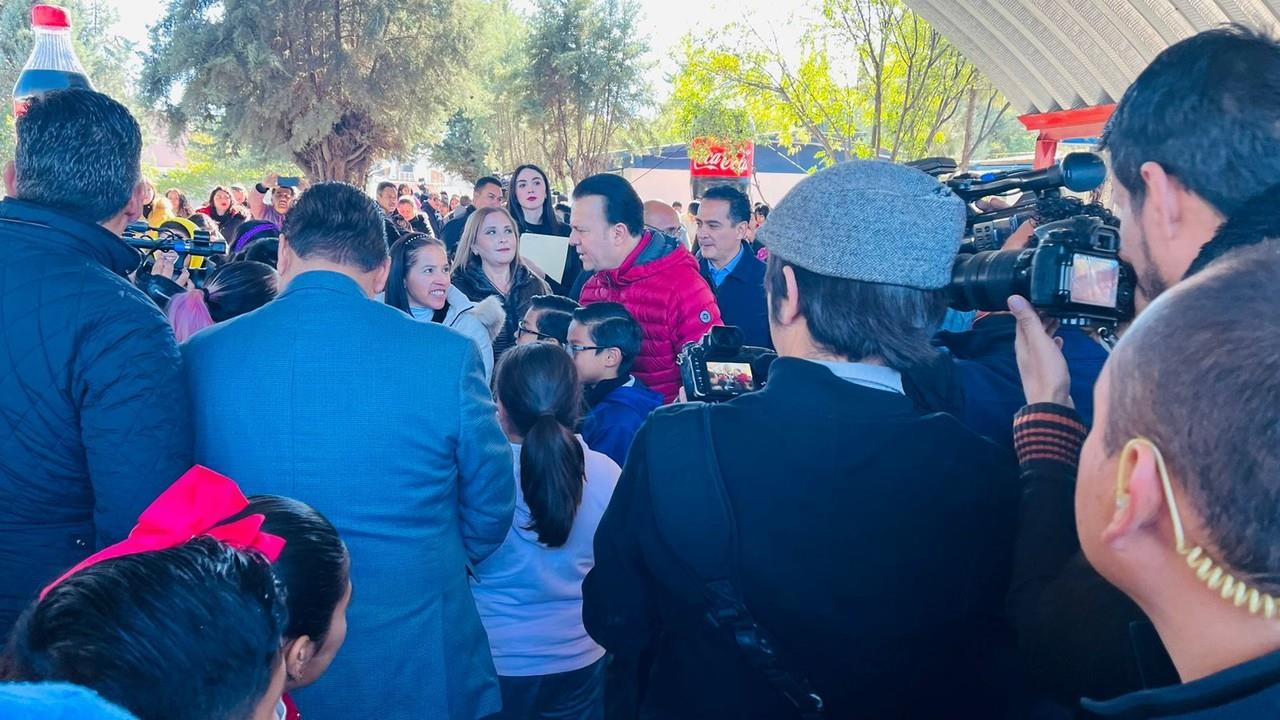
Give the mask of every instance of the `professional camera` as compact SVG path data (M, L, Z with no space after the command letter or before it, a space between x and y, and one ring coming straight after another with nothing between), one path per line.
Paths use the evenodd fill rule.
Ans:
M203 257L225 254L228 250L225 241L212 241L208 232L197 228L189 221L170 220L157 227L152 227L144 221L138 221L127 226L122 239L132 247L149 253L174 251L180 255Z
M1118 258L1119 231L1095 217L1079 215L1038 226L1034 234L1035 246L1019 250L987 251L960 255L953 266L949 292L953 309L995 311L1007 309L1007 297L1016 294L1025 297L1035 307L1065 325L1112 328L1133 316L1135 280L1132 268Z
M172 297L183 291L183 287L174 281L180 279L184 266L192 286L203 289L209 269L206 258L227 253L227 244L220 240L212 240L208 232L199 228L188 219L172 219L154 228L142 220L127 226L122 238L130 246L144 253L139 268L134 274L134 284L163 309ZM175 265L172 276L164 277L152 274L153 254L173 252L179 256L179 262Z
M727 400L763 387L767 380L768 368L777 355L766 348L744 346L741 329L731 326L714 326L700 341L686 344L677 359L687 399L713 402Z
M1091 191L1101 185L1106 175L1105 163L1096 154L1076 151L1049 168L977 176L966 174L951 177L945 184L967 203L967 234L953 268L950 290L951 306L957 310L1006 311L1008 297L1016 293L1027 298L1035 308L1067 325L1112 329L1133 315L1134 272L1118 257L1119 239L1117 227L1087 213L1088 208L1074 198L1062 197L1062 188L1077 192ZM1040 222L1026 249L999 250L1018 221L1033 217ZM936 176L955 171L954 162L944 158L929 158L910 165ZM978 200L1013 192L1023 193L1017 200L999 207L976 208ZM1061 210L1065 208L1081 211L1062 218ZM1046 223L1046 217L1061 218Z

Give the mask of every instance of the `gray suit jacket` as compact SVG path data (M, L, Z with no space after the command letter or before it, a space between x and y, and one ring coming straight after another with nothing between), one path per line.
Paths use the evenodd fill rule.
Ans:
M514 482L508 442L500 429L474 342L438 324L417 322L402 312L368 299L354 281L339 273L314 271L297 276L277 299L258 310L196 334L182 348L193 399L196 460L238 481L247 494L268 493L292 497L310 504L332 521L350 548L354 591L346 643L323 678L294 697L307 720L367 717L381 720L482 717L500 708L500 697L485 635L468 586L467 569L500 546L513 520Z

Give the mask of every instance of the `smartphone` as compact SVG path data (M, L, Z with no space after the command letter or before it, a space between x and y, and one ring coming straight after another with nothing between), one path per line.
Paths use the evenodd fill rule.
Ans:
M297 188L300 178L296 176L290 176L284 177L282 176L277 178L277 183L279 187Z

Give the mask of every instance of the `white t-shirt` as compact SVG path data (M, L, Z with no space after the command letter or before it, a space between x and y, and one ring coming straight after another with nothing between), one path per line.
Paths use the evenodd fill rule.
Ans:
M606 652L587 635L582 620L582 581L594 564L593 547L594 534L619 478L620 468L606 455L590 450L584 442L586 478L582 499L566 544L554 549L539 543L535 532L524 528L532 523L530 512L520 488L520 445L512 444L516 489L516 506L512 525L501 548L476 567L472 590L489 642L497 674L505 676L529 676L555 674L580 669L598 661Z

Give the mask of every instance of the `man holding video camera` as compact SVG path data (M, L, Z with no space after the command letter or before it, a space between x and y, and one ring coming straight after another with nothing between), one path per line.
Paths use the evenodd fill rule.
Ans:
M595 566L584 583L584 622L591 636L624 661L650 649L655 661L641 717L704 718L780 718L811 715L820 698L828 717L957 717L1001 707L1006 679L984 675L1001 646L996 640L1008 573L1018 489L1001 453L948 415L920 413L904 393L901 371L932 355L929 338L946 309L945 290L966 219L961 199L919 170L879 161L853 161L821 171L798 184L771 214L759 237L770 250L766 279L772 339L779 353L764 388L718 405L687 404L657 411L637 435L616 493L596 533Z
M1135 266L1138 312L1162 293L1233 248L1280 238L1280 215L1276 213L1280 171L1280 42L1238 26L1203 32L1167 48L1137 77L1118 105L1103 138L1113 175L1116 211L1121 220L1121 255ZM1178 680L1143 612L1101 577L1079 553L1073 502L1075 466L1086 427L1066 393L1066 366L1059 348L1045 340L1036 311L1024 302L1013 301L1018 327L1018 364L1027 402L1015 425L1026 484L1010 606L1028 668L1043 690L1071 706L1082 696L1103 699ZM1029 450L1047 439L1054 451L1048 459ZM1224 334L1223 347L1205 352L1234 353ZM1225 316L1239 311L1227 305L1216 309ZM1195 418L1183 431L1198 434Z
M126 278L139 266L140 255L119 238L128 223L140 217L146 190L140 171L142 137L137 123L125 107L101 93L78 89L50 93L34 101L16 125L15 161L4 168L7 198L0 203L0 638L7 636L18 614L47 583L97 549L125 538L141 511L190 466L193 452L187 414L189 402L174 335L160 310Z

